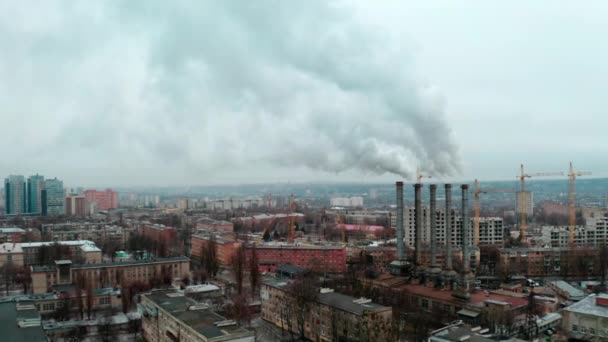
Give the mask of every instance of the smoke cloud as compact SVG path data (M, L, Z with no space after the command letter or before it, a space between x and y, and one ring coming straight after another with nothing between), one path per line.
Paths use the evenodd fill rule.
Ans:
M414 79L408 51L397 38L360 23L345 3L318 1L185 1L69 2L48 0L34 4L25 2L0 4L0 99L6 139L12 143L1 147L6 158L3 167L22 162L25 168L34 168L36 163L44 163L54 170L65 167L100 169L110 177L120 177L135 164L141 173L160 168L184 177L212 175L228 168L254 168L259 165L286 168L301 167L332 172L356 170L364 174L395 174L412 179L417 166L436 176L450 176L460 169L459 155L443 113L443 101L433 88Z

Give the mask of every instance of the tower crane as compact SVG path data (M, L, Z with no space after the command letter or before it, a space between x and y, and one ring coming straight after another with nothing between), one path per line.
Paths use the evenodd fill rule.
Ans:
M293 243L295 239L295 227L294 229L295 221L295 216L293 215L295 212L296 207L293 192L290 197L290 204L289 202L290 214L288 230L288 241L289 243Z
M522 163L520 166L520 175L516 177L518 177L520 181L520 213L521 217L520 228L520 240L523 242L525 238L525 234L527 229L527 216L526 207L525 184L525 178L538 177L561 176L565 174L562 172L554 172L536 173L528 174L524 172L524 166Z
M570 162L569 173L568 172L569 182L569 244L574 246L575 225L576 221L575 204L575 183L576 177L591 175L591 172L577 171L574 170L572 162Z
M431 178L433 177L429 175L425 175L421 173L421 171L420 167L418 167L416 173L416 181L417 183L421 183L423 178Z
M475 179L474 184L474 245L477 246L479 245L479 226L480 220L480 194L495 193L513 193L516 191L512 189L479 189L479 183L477 179Z

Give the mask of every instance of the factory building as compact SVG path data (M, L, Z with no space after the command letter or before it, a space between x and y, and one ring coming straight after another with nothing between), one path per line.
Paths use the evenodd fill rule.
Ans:
M323 273L342 273L346 272L346 250L344 246L330 245L316 245L300 243L291 244L278 242L267 242L254 245L250 244L245 245L246 250L247 266L252 254L252 250L255 248L260 271L274 272L277 267L284 264L289 264Z

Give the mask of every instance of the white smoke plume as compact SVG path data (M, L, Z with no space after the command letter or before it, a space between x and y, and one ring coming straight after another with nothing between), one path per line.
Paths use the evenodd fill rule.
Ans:
M447 176L459 171L459 155L443 113L443 102L432 89L417 82L410 71L408 50L386 32L375 31L355 19L347 3L318 1L95 1L48 1L40 2L3 2L0 6L0 99L5 139L12 144L0 147L6 158L1 166L5 167L21 158L55 165L99 168L116 177L131 164L141 165L142 170L163 167L186 176L191 169L202 176L229 168L268 165L287 168L305 166L311 169L338 172L353 170L376 174L391 173L411 179L418 165L432 175Z

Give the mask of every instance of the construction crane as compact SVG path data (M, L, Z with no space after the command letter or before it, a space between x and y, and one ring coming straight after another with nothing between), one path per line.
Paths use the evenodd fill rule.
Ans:
M267 242L271 240L270 235L270 229L273 227L277 220L277 218L276 216L269 220L262 233L262 239Z
M576 177L591 175L591 172L577 171L574 170L572 162L570 162L569 173L568 172L569 182L569 244L574 246L575 230L576 219L575 206L575 183Z
M295 239L295 227L294 229L295 221L295 217L294 215L296 207L295 203L295 199L293 194L291 194L290 199L289 207L290 209L290 213L288 231L288 241L289 243L293 243Z
M421 183L423 178L431 178L433 177L429 175L425 175L421 173L421 171L420 167L418 167L416 173L416 179L417 183Z
M479 183L477 179L475 179L474 184L474 245L477 246L479 245L479 237L480 215L480 194L495 193L513 193L516 191L512 189L479 189Z
M538 177L558 176L562 176L565 174L562 172L552 172L538 173L528 174L524 172L524 166L522 163L520 166L520 175L516 177L518 177L520 181L520 213L521 217L520 228L520 241L525 242L525 235L527 228L527 214L526 207L525 184L525 178Z

